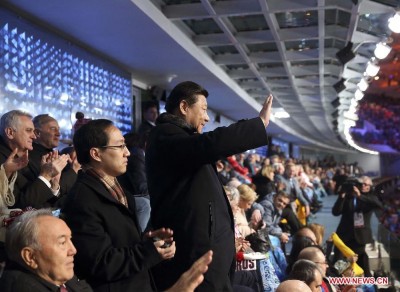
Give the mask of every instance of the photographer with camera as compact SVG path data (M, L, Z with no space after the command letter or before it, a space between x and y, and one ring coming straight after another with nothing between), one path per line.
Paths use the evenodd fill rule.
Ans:
M337 216L342 215L339 225L336 232L346 245L354 251L358 256L358 263L364 270L364 275L367 277L371 276L368 261L368 257L365 251L365 244L373 242L370 220L374 209L383 207L378 198L373 191L373 186L371 178L367 176L363 176L359 180L355 179L347 179L338 191L338 198L332 209L332 215ZM340 258L340 253L335 247L335 261Z

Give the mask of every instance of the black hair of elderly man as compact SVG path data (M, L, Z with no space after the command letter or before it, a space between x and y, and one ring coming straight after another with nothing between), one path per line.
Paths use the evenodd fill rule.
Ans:
M158 117L155 128L150 132L146 152L146 168L149 192L151 199L152 216L151 221L155 229L165 226L174 230L174 238L179 248L174 258L159 265L153 270L158 290L163 290L168 287L202 254L209 249L214 250L214 256L204 281L199 287L197 291L231 291L235 265L234 225L232 212L217 173L215 164L219 159L262 146L268 143L266 128L269 122L273 97L269 96L260 107L260 112L257 117L247 120L242 120L227 127L220 127L210 132L202 133L204 127L209 120L207 99L208 93L206 89L192 81L185 81L175 86L168 97L165 106L166 112Z
M308 285L312 292L320 292L322 285L322 273L319 267L313 262L309 260L301 259L295 262L289 275L288 278L302 281Z

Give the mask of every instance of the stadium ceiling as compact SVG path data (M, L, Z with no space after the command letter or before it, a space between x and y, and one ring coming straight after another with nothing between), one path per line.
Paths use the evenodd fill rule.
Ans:
M122 66L131 72L134 79L147 86L156 86L170 90L179 82L187 80L198 82L210 92L208 102L211 109L234 120L256 116L266 96L271 93L275 96L274 112L286 111L290 118L275 118L268 130L270 134L284 140L308 147L348 152L349 148L343 143L338 132L337 119L346 108L346 99L352 98L376 43L387 36L387 19L394 14L397 1L341 0L137 0L71 0L65 1L43 0L8 0L1 3L22 15L40 22L58 33ZM355 57L344 65L335 55L351 41ZM347 85L339 91L335 85L339 85L344 76Z

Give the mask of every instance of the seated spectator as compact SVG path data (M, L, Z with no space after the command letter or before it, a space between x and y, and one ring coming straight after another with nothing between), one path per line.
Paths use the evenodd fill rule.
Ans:
M292 248L289 255L287 259L288 264L286 272L289 274L292 268L293 264L297 261L299 253L305 248L311 246L315 245L315 243L311 238L296 233L292 241Z
M249 171L249 176L252 177L259 171L259 165L257 162L257 155L254 153L249 153L243 162L243 166L247 168Z
M289 279L294 279L302 281L308 285L312 292L320 292L322 285L322 275L321 271L317 265L311 261L302 259L295 262L291 271L289 275Z
M240 198L239 192L236 187L229 186L225 186L224 189L231 207L233 215L240 211L240 209L238 205L239 203L239 196ZM236 216L235 218L235 227L234 225L235 231L235 245L236 253L241 252L245 252L245 251L250 249L250 245L248 241L244 239L238 228L236 221Z
M312 230L312 229L307 226L305 226L301 228L296 232L296 235L301 236L307 237L311 239L315 245L316 243L317 245L317 239L315 234Z
M237 160L237 156L233 155L228 157L227 156L227 160L235 172L235 176L243 183L251 183L252 181L250 177L248 176L249 172L249 170L238 162Z
M59 192L59 180L62 170L67 163L68 156L56 156L43 160L39 175L31 182L24 174L25 167L19 170L14 186L13 195L15 199L12 204L8 201L8 207L25 207L34 205L38 198L52 198L56 199ZM35 138L34 127L31 114L18 110L13 110L6 113L1 117L0 124L0 164L5 162L15 149L18 149L17 156L20 157L24 156L29 149L30 152L33 148L32 143Z
M256 191L259 196L257 200L258 203L267 198L267 196L271 195L271 196L275 194L276 193L276 189L274 180L275 172L273 166L269 165L264 165L261 169L252 179L256 187Z
M316 238L315 243L322 247L323 247L324 242L323 242L325 230L325 226L317 223L312 223L308 225L308 228L312 231Z
M77 252L71 240L71 231L65 223L65 222L58 218L53 216L51 211L47 209L41 209L42 210L29 211L16 218L7 231L7 236L6 245L8 254L11 261L7 266L6 270L0 280L0 286L3 292L60 291L68 291L75 292L92 291L91 287L84 281L79 281L74 274L74 257ZM212 259L212 252L208 252L192 265L190 269L181 276L174 286L167 290L170 292L193 291L203 281L203 275Z
M282 243L287 243L289 239L290 234L282 231L282 229L279 225L282 217L282 211L290 202L290 197L284 192L278 192L275 196L272 203L268 200L263 200L260 204L263 208L262 219L267 230L269 234L278 237Z
M244 292L248 291L250 292L255 290L249 287L256 287L258 284L256 275L250 271L236 271L233 284L233 288L235 292L239 292L240 291ZM233 213L236 213L240 208L238 207L239 199L239 192L235 187L225 186L224 188ZM242 253L247 251L251 251L250 245L248 241L244 239L238 230L237 226L235 221L235 245L236 253Z
M310 187L304 179L301 179L300 182L300 188L304 197L308 202L310 207L310 211L312 214L316 214L322 207L322 203L318 198L312 187Z
M323 291L327 292L336 291L336 290L329 282L327 276L327 269L329 266L325 255L321 247L319 246L311 246L303 249L299 254L298 259L309 260L315 263L319 268L322 274L323 280L322 285Z
M4 244L5 238L5 223L9 218L12 213L16 211L20 211L20 209L10 209L9 207L15 204L15 197L13 193L14 186L17 176L17 171L25 167L28 163L28 153L26 150L25 154L18 157L17 154L18 150L16 148L4 162L0 167L0 266L6 259Z
M0 286L3 287L2 291L17 291L21 292L28 291L63 291L61 287L65 288L69 291L92 291L90 287L86 282L78 280L74 274L74 257L76 250L71 241L71 232L65 222L53 216L50 210L42 209L43 210L30 211L23 214L13 222L7 231L6 238L6 248L8 256L11 261L11 267L7 264L6 269L3 275L0 279Z
M237 187L240 196L238 205L239 209L234 213L235 222L240 233L244 238L255 231L250 227L246 217L246 211L250 209L258 196L252 188L244 184L242 184Z
M311 292L311 290L308 285L303 282L304 281L296 280L285 280L287 281L283 281L278 287L276 291L277 292Z

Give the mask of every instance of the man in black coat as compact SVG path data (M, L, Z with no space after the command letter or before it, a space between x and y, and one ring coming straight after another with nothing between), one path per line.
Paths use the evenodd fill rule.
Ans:
M371 275L368 262L368 257L365 251L365 244L373 242L373 238L370 221L374 209L381 208L383 207L377 196L373 192L372 186L373 186L371 178L364 176L361 179L361 185L352 181L344 182L341 188L338 189L339 193L338 198L332 209L332 215L337 216L342 215L339 225L336 232L343 242L358 255L358 259L357 263L363 268L365 276L369 277ZM339 251L335 248L335 259L339 258Z
M33 118L34 130L36 138L34 140L32 145L33 149L29 153L29 162L27 167L23 171L24 176L31 181L34 181L40 174L42 157L48 155L58 155L58 151L53 149L59 146L60 132L60 128L58 122L54 118L47 114L42 114ZM66 168L66 163L62 170L60 178L57 182L59 185L59 190L56 195L46 196L46 194L41 194L41 196L36 197L34 201L31 202L32 207L38 208L58 206L62 200L63 197L72 186L74 184L77 177L77 173L80 168L79 164L75 159L70 161L71 167Z
M175 243L172 238L172 231L168 229L161 229L153 231L143 240L135 213L135 202L133 196L121 187L116 178L126 171L128 158L130 153L126 147L124 138L120 130L109 120L100 119L91 121L81 127L74 135L73 141L78 160L82 167L75 184L65 202L62 212L68 225L72 231L74 243L79 252L76 256L75 273L81 278L86 280L95 291L150 291L154 289L149 269L163 260L172 258L175 253ZM164 247L165 242L170 242L170 246Z
M143 135L144 134L148 134L155 126L155 122L158 116L158 104L154 102L146 102L143 108L143 119L141 124L138 129L138 133Z
M165 226L174 230L174 238L178 247L174 259L162 263L154 269L156 285L160 291L171 285L201 254L210 249L214 251L213 260L203 282L199 287L198 291L232 291L231 283L234 272L235 262L234 229L233 216L230 206L218 177L215 164L219 159L268 144L268 140L265 128L269 122L273 96L267 98L258 117L253 119L240 121L227 127L218 128L213 131L202 134L203 127L209 120L207 113L207 91L196 83L188 81L179 84L173 89L166 103L166 112L158 118L157 125L150 134L146 152L146 167L152 212L151 222L154 228Z

